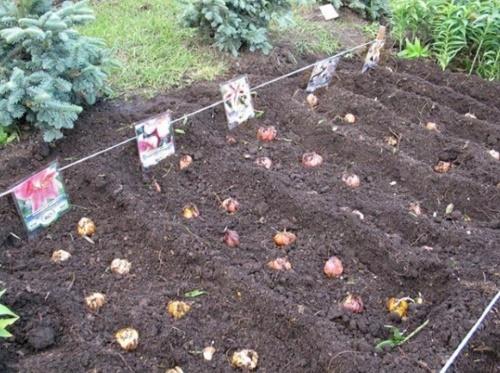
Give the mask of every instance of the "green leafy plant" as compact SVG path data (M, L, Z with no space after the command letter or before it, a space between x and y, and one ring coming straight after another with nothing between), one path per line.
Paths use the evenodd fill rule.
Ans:
M434 41L432 46L437 60L443 70L446 68L455 57L466 45L466 36L467 20L465 16L465 7L457 4L453 2L443 3L438 8L438 14L434 21L433 30Z
M470 5L466 34L473 58L469 68L470 75L476 68L479 74L489 79L500 79L500 1L496 1L493 8L488 2L477 1Z
M94 20L93 14L86 1L75 3L68 1L59 6L55 6L52 0L0 0L0 125L9 126L25 121L42 130L45 141L50 142L63 136L62 129L72 128L84 105L93 105L100 96L110 91L106 84L109 69L115 65L101 40L80 35L75 28Z
M500 11L500 0L390 0L391 20L392 35L402 51L406 43L414 43L417 37L423 44L427 45L443 70L451 64L471 73L475 72L486 79L500 79L500 73Z
M417 37L425 43L430 39L432 20L433 15L436 11L436 8L441 0L390 0L390 8L391 18L390 18L392 37L397 41L401 51L404 47L404 43L405 39L413 40Z
M183 17L185 24L190 27L197 27L203 35L208 35L214 39L216 46L220 49L231 53L236 56L241 48L246 47L251 51L259 50L267 54L272 49L268 37L268 31L271 21L276 21L283 25L291 22L291 0L193 0L185 3L185 11Z
M16 322L19 318L19 316L17 315L4 305L0 304L0 338L7 338L12 336L12 334L7 331L6 328ZM0 290L0 298L2 297L6 290L2 290L1 292Z
M413 43L406 39L406 45L404 49L398 53L398 57L408 59L425 58L430 57L430 52L428 46L422 45L419 38L415 38Z
M393 348L401 345L405 343L422 330L429 322L427 319L426 321L409 334L405 336L405 332L401 332L398 328L390 325L384 326L389 329L391 334L390 338L379 343L374 347L378 350L382 350L385 347Z
M8 144L18 138L18 136L16 132L9 133L6 129L1 126L0 127L0 146Z

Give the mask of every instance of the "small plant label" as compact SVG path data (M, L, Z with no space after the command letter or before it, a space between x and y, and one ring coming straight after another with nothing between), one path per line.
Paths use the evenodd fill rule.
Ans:
M54 162L45 169L29 177L14 188L13 197L24 224L29 234L35 233L39 229L45 228L57 220L66 212L70 209L70 204L66 193L61 174L59 173L57 162Z
M254 108L253 108L248 80L246 76L242 76L221 85L221 93L224 101L224 105L228 122L229 129L233 129L242 123L255 116Z
M339 17L339 15L335 8L334 8L332 4L328 4L319 7L322 14L325 20L330 20L335 19Z
M385 26L380 26L376 39L369 49L362 69L362 73L364 73L370 69L374 69L378 64L380 60L380 53L384 46L385 42L385 34L386 30Z
M315 91L320 88L328 86L330 83L336 70L337 66L340 61L340 57L333 57L319 62L315 65L308 84L306 91L310 93Z
M171 115L170 111L143 121L135 126L135 130L137 138L138 150L141 162L144 168L148 168L157 164L164 159L175 153L175 148L173 130L171 122Z

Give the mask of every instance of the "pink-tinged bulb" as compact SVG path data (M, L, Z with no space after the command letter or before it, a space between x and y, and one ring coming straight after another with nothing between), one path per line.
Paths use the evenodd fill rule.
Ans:
M275 127L274 126L270 126L268 127L260 127L257 132L257 136L258 140L265 142L269 142L273 141L276 137L277 135L277 131Z
M361 313L364 311L364 307L363 302L360 296L350 294L343 300L341 305L343 309L349 311L353 313Z
M343 266L341 261L338 257L334 256L331 256L326 262L324 266L324 272L327 277L332 278L336 278L341 276L343 272Z
M239 246L240 242L239 234L234 230L226 230L224 234L223 242L229 247L234 248Z
M319 166L323 163L323 159L322 156L314 152L307 152L309 153L305 153L302 157L302 162L303 166L307 168L311 168Z

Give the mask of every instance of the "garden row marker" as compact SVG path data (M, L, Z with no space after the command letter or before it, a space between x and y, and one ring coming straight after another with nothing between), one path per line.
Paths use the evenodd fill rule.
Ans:
M484 311L481 316L470 330L466 336L462 341L454 352L448 360L445 365L440 371L440 373L446 373L462 350L466 345L470 339L477 330L487 315L491 310L500 297L500 290L494 297L488 305Z
M124 140L107 148L101 150L59 168L59 171L63 171L101 155L110 151L137 140L137 136L135 136ZM307 65L291 72L268 81L262 83L251 89L251 93L259 89L292 76L298 74L315 66L318 62ZM172 121L170 125L186 120L191 117L218 106L224 104L224 100L220 100L200 109L182 116ZM320 62L345 55L375 43L372 41L366 43L347 49L323 60L319 61ZM10 194L14 191L14 187L13 187L1 193L0 194L0 198L4 197Z
M232 130L240 124L255 116L254 107L253 109L249 84L247 76L242 76L225 83L220 86L221 93L223 98L224 106L228 122L229 129Z
M47 227L54 222L61 216L70 209L70 204L65 189L61 175L59 171L57 162L53 162L44 169L30 176L16 186L13 192L13 198L24 225L29 235L30 235L43 228Z
M375 68L378 64L380 60L380 53L384 46L385 42L386 29L385 26L380 26L377 36L375 40L369 49L362 69L362 73L365 73L367 70Z
M325 87L329 85L332 79L338 64L340 61L340 57L333 57L319 62L314 66L306 91L306 92L311 93L320 88Z
M146 169L157 164L164 159L171 155L175 154L175 148L173 130L171 116L171 111L166 112L146 120L136 125L135 130L137 139L138 151L142 165Z
M337 54L262 83L250 89L246 76L231 81L225 84L238 82L237 94L225 97L222 87L223 99L173 120L170 111L145 120L135 126L136 135L70 163L59 168L57 162L53 162L44 169L22 181L0 194L0 198L13 194L14 200L29 234L49 225L55 221L71 207L64 187L61 172L89 160L134 141L137 141L141 163L146 168L159 162L175 152L173 129L174 124L182 121L223 104L225 105L229 126L236 126L253 116L254 112L251 100L251 93L257 90L303 72L313 67L322 66L327 67L320 78L329 83L330 76L333 72L332 66L336 66L340 57L375 43L371 41L345 50Z
M81 163L122 146L128 143L136 140L136 137L134 136L110 147L96 152L79 160L77 160L60 168L60 171L63 171ZM281 76L275 78L266 82L264 82L252 88L250 92L254 92L259 89L305 71L315 66L318 62L315 62ZM224 103L224 100L220 100L200 109L182 116L176 119L171 122L172 125L180 122L185 121L189 118L216 107ZM347 49L323 60L319 61L320 62L345 55L375 43L372 41L366 43ZM10 194L13 190L9 190L0 194L0 198Z

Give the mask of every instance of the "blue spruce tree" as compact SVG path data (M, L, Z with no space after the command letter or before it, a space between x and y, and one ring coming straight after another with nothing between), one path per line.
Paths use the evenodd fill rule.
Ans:
M108 89L106 82L110 68L114 67L114 62L104 44L101 40L80 35L74 27L93 21L93 13L86 1L76 2L66 1L60 6L55 6L52 0L0 0L0 126L8 127L25 121L42 130L45 141L50 142L63 136L62 129L72 128L84 105L93 105L101 95L108 93Z
M265 53L269 52L272 48L268 38L268 30L270 22L274 20L282 24L291 23L291 2L301 3L305 0L188 0L186 4L183 18L186 25L190 27L197 27L205 35L211 36L218 48L236 55L242 47L246 47L251 51L260 50Z

